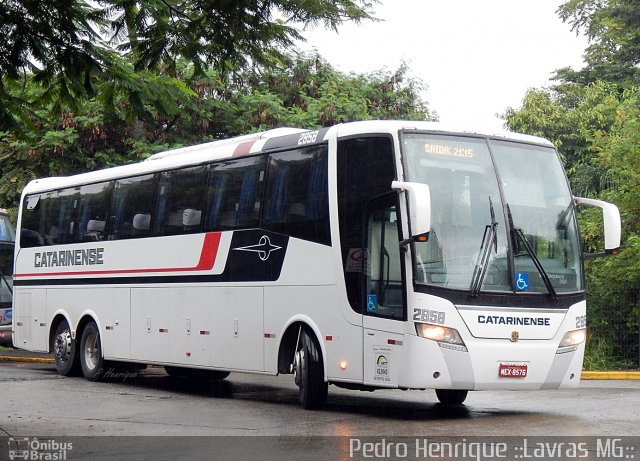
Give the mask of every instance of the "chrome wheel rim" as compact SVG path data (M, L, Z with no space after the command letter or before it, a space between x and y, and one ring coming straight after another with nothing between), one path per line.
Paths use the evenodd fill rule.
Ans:
M66 362L70 360L71 354L71 348L72 342L71 335L69 330L64 330L57 335L55 339L54 347L55 355L56 359L62 362Z
M85 343L85 347L84 354L85 364L88 370L94 370L98 365L100 357L101 352L100 351L99 338L97 334L91 333L87 338Z
M295 384L300 387L302 383L302 370L305 357L304 349L299 349L296 353L294 357L294 376Z

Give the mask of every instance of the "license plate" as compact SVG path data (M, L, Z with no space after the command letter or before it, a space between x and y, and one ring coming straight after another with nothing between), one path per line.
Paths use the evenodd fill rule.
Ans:
M499 377L506 378L526 378L528 370L528 365L524 364L499 364Z

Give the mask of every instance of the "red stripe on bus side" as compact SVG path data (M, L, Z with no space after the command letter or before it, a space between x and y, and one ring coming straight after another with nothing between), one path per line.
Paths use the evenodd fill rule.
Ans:
M232 155L234 157L246 155L250 153L251 148L255 142L256 141L248 141L237 145Z
M221 232L206 233L198 264L193 267L169 268L128 269L110 270L86 271L56 272L14 274L13 278L22 277L40 277L63 276L88 275L132 274L135 273L149 273L182 272L205 271L213 269L217 254L221 237Z
M207 233L204 240L199 262L195 268L186 270L192 270L196 271L209 270L213 268L217 254L221 236L221 233L217 232L215 233Z

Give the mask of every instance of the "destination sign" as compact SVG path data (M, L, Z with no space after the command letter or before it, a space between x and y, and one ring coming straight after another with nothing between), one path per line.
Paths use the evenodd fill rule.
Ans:
M470 147L453 146L451 145L430 143L426 143L424 146L424 152L427 154L439 156L452 157L469 158L469 159L474 157L474 149Z

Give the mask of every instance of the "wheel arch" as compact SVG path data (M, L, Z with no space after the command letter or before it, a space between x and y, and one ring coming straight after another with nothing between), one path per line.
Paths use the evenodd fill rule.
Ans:
M314 336L319 346L323 365L323 370L325 381L327 374L326 354L325 345L319 328L308 316L294 316L284 326L280 335L280 341L278 346L277 369L278 373L289 374L292 372L290 368L296 349L298 339L298 335L301 327L309 334Z
M55 333L58 326L62 321L66 321L69 326L70 330L73 330L73 324L67 312L62 310L58 310L53 316L49 323L50 325L48 337L48 352L50 353L54 351Z
M97 315L92 310L86 310L80 315L80 319L76 327L75 333L75 337L78 342L82 336L83 331L87 324L93 321L96 325L99 333L102 331L101 324L98 319ZM104 355L103 347L100 348L102 354Z

